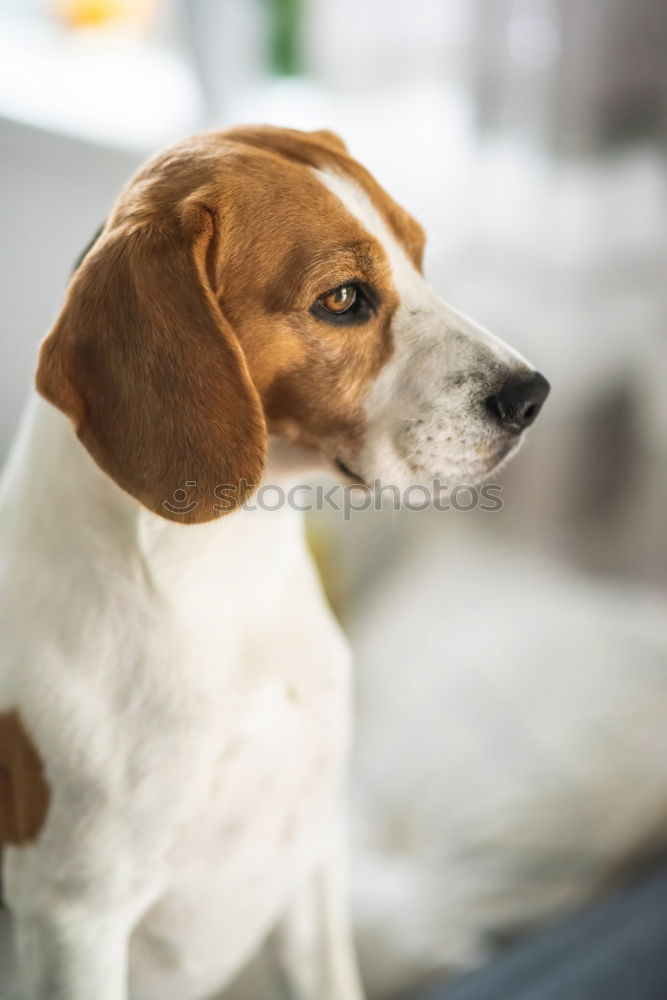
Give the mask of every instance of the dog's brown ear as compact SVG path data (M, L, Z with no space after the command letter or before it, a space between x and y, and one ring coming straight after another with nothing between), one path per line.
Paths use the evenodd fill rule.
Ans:
M259 484L265 461L266 427L259 397L250 377L241 346L222 313L214 292L216 229L212 212L192 197L169 217L132 224L125 222L103 234L75 274L59 319L42 345L36 381L39 392L70 417L83 444L104 471L150 510L170 520L191 523L210 520L239 506Z

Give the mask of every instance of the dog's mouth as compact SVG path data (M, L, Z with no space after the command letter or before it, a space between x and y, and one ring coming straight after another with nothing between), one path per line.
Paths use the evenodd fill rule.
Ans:
M350 485L354 485L367 488L367 484L362 477L348 466L339 458L334 458L334 464L339 471L343 474L348 481Z
M467 477L470 481L481 482L487 481L490 476L498 472L518 450L522 442L523 435L507 437L493 447L487 449L482 461L478 461L467 473ZM339 457L334 457L332 461L333 466L344 478L347 485L371 490L369 483L355 470ZM421 472L428 477L426 470L411 467L411 471L416 474Z

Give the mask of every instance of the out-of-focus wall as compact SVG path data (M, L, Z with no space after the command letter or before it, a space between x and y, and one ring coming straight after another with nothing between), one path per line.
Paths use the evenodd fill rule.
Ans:
M663 0L612 0L584 3L574 0L473 0L473 19L471 61L479 124L483 128L498 128L529 137L559 155L580 156L624 141L667 133L667 21Z
M3 237L2 264L0 268L0 348L3 372L0 399L0 461L4 458L22 406L32 383L37 347L56 316L75 261L103 221L121 185L139 161L137 157L0 119L0 215Z

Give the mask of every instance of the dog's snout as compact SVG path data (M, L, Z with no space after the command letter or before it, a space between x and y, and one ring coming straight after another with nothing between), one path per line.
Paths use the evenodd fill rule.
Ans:
M550 391L550 384L538 371L512 377L506 381L499 391L485 400L486 409L508 429L519 433L532 424L539 412Z

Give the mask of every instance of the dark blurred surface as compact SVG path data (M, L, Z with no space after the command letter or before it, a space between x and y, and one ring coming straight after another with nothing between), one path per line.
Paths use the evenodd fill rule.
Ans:
M456 986L445 988L434 986L411 996L411 1000L663 1000L667 994L667 874L663 871L640 885L545 933L513 950L481 971L464 979Z

